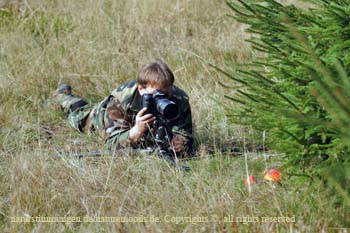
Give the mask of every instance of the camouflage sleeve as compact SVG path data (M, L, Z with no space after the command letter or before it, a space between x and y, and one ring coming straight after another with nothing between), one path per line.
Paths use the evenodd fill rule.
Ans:
M131 144L129 138L129 133L130 127L127 126L123 120L116 120L114 126L107 129L106 131L106 135L105 142L108 148L112 149L113 148L117 149L130 147Z
M133 121L133 116L128 114L126 110L127 106L133 98L135 92L137 88L137 83L133 80L122 85L114 90L111 95L111 100L108 105L106 110L106 114L109 122L107 127L105 127L105 142L108 148L112 149L113 148L117 149L131 147L131 143L129 139L129 130L131 129Z
M131 123L118 99L112 98L106 109L106 117L108 120L108 125L105 129L105 142L108 148L112 149L113 148L119 149L120 148L126 148L130 146L129 131L131 127Z
M186 140L185 141L185 149L186 153L191 154L193 153L193 130L192 121L191 108L189 104L187 102L187 106L185 109L181 114L176 125L172 127L172 131L174 134L178 134L184 136Z

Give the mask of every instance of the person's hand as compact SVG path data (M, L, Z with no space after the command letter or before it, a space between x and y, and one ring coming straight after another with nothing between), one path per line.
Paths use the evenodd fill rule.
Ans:
M184 144L185 146L185 137L181 135L175 134L173 137L171 142L172 148L175 152L180 152L184 150L185 149Z
M144 115L144 114L147 110L146 106L137 113L135 120L135 126L132 127L129 132L129 139L130 139L132 143L137 143L146 131L148 129L148 125L152 124L155 120L157 118L152 115L153 114L148 114Z

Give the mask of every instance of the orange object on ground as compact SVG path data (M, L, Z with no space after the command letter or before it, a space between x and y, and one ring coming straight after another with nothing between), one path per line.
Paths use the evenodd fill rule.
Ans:
M281 176L281 172L280 174L279 170L275 169L271 169L269 170L265 173L264 178L266 180L276 182L280 182L282 177Z

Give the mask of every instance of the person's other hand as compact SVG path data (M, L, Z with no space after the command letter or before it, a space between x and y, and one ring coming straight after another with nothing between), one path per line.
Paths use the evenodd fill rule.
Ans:
M147 110L146 106L137 113L135 120L135 125L130 129L129 133L129 137L132 143L137 143L146 131L148 129L148 125L152 124L155 121L156 117L155 118L152 114L148 114L144 115L144 114Z
M172 144L172 149L176 152L180 152L184 150L185 149L184 144L185 146L185 137L181 135L175 134L174 135L172 139L171 146Z

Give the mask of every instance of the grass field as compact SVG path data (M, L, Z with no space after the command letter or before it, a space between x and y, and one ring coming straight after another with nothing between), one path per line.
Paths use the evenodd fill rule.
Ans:
M245 27L226 15L232 13L223 1L156 0L142 1L85 1L81 0L45 1L21 1L19 12L4 7L0 13L0 232L275 232L337 232L336 227L346 227L346 211L339 205L336 197L319 183L283 174L282 184L273 184L263 181L263 170L281 166L283 157L264 158L265 153L257 150L257 141L262 142L262 135L254 133L251 129L231 124L224 113L224 104L230 104L231 109L237 107L223 97L235 93L236 85L206 64L210 62L230 71L236 66L253 58L256 54L244 40L249 37L244 31ZM175 83L189 94L192 109L199 155L197 159L185 162L191 165L192 171L188 173L180 172L156 157L123 155L78 159L67 157L60 158L55 156L59 152L69 155L103 150L103 141L95 135L82 135L69 128L62 113L50 103L50 95L59 83L66 82L72 84L74 93L96 103L125 81L136 78L140 66L157 58L165 60L175 73L176 79ZM79 222L44 223L50 219L43 217L76 217ZM244 183L247 171L258 178L250 193ZM245 140L250 152L245 157L231 152L236 146L242 149ZM110 220L105 217L124 217L122 222L116 218ZM34 222L24 223L16 222L30 219Z

